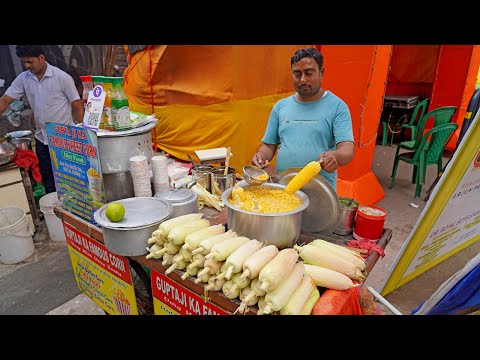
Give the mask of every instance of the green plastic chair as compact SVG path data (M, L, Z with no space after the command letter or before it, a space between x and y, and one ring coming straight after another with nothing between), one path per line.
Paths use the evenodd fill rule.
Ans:
M400 133L404 129L410 128L411 132L411 140L415 140L417 131L417 127L419 122L427 111L430 99L426 98L417 104L413 111L408 123L398 124L395 125L392 131L392 137L391 135L390 145L394 144L393 143L394 137L397 132L397 127L400 126ZM418 122L417 120L418 117Z
M427 113L419 120L416 131L416 136L414 140L404 141L399 143L396 150L395 158L397 158L399 154L400 149L412 150L416 150L419 146L421 142L423 137L423 133L428 119L432 117L434 118L434 123L433 127L444 124L450 123L457 108L456 106L444 106L433 110ZM414 182L414 179L411 180ZM393 177L393 170L392 175Z
M444 148L454 131L458 128L458 124L452 123L437 125L422 136L419 146L415 151L403 153L395 157L392 173L392 179L390 189L393 188L397 169L400 160L413 165L414 166L412 179L416 186L415 197L420 197L421 190L422 186L425 182L426 166L436 164L437 166L437 177L443 169L442 159L442 155Z

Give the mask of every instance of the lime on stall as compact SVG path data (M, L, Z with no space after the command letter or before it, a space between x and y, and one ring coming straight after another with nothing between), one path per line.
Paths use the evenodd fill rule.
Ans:
M117 222L123 219L125 214L125 210L124 205L118 202L113 202L109 204L108 205L106 209L106 216L109 220L113 222Z

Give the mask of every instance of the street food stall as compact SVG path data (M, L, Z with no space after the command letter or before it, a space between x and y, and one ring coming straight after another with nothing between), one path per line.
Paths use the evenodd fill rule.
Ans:
M158 314L233 314L240 305L240 301L236 299L230 300L220 291L209 291L207 302L205 298L204 285L194 283L195 277L187 277L184 281L181 276L186 272L182 270L176 270L165 276L168 266L164 266L161 261L153 259L147 259L143 256L127 256L128 267L133 269L136 278L134 282L135 297L137 313L150 315L156 313L154 309L154 302L158 303ZM63 221L67 234L67 240L69 247L76 246L71 240L74 233L83 238L94 242L100 246L104 243L102 229L97 227L57 206L55 213ZM343 307L348 307L349 292L329 289L322 289L322 296L318 299L335 297L340 300L340 307L332 307L330 314L342 314ZM203 208L205 218L209 220L211 224L227 224L227 210L223 208L221 212L208 208ZM332 243L345 246L352 236L340 236L332 233L330 236L322 235L321 238ZM367 274L371 271L380 257L378 252L372 251L365 260ZM392 237L392 229L385 228L377 245L384 249ZM302 232L297 241L300 244L309 242L320 237L317 234ZM191 309L176 296L173 291L179 292L193 304L193 309L202 309L197 311ZM92 296L90 290L81 288L87 296ZM254 314L256 309L251 307L247 314ZM166 283L173 290L169 291L165 290ZM86 249L81 249L87 254L95 258L94 254L88 254ZM98 304L108 312L104 304ZM94 296L92 300L99 303ZM161 284L159 289L157 284ZM341 302L343 297L345 301Z
M105 95L101 85L96 85L88 97L94 103L82 126L72 126L50 123L46 126L59 205L55 207L55 215L62 220L75 278L80 289L109 314L318 314L362 314L362 309L322 306L324 299L342 305L342 299L351 299L358 304L359 289L391 237L391 231L383 227L386 214L383 209L360 204L351 198L341 202L334 189L319 173L321 169L319 162L313 161L301 169L289 169L272 177L260 168L245 165L242 172L229 166L232 148L227 148L224 164L201 172L195 164L186 164L164 153L154 153L149 133L157 124L155 116L141 116L141 120L114 131L99 127ZM355 211L359 222L353 226ZM346 307L353 301L343 301Z
M305 245L322 241L338 245L346 249L348 244L364 240L356 234L352 222L351 209L361 208L352 198L344 204L325 180L317 174L290 194L301 203L295 210L261 214L242 209L242 204L233 202L239 189L246 193L253 188L262 192L269 190L286 193L285 189L302 173L302 169L290 169L261 184L252 185L243 179L252 181L246 172L240 174L227 166L211 167L211 171L179 188L161 188L156 192L155 172L151 183L148 175L149 195L125 197L117 193L125 190L114 187L109 190L112 201L106 200L102 176L103 166L111 166L98 157L106 150L99 149L105 142L96 140L95 132L90 130L66 129L52 123L47 129L51 142L56 180L60 203L55 209L56 216L62 220L75 278L80 289L109 314L254 314L259 312L259 307L241 302L239 295L226 295L222 286L216 288L195 275L207 267L196 266L196 271L190 272L186 265L194 261L183 262L171 260L181 253L181 245L188 241L186 232L181 241L172 246L173 250L161 250L165 242L156 244L158 230L169 221L196 214L201 226L188 232L196 234L203 231L203 227L216 228L210 237L203 235L203 239L234 232L237 239L259 244L258 248L275 247L277 253L287 249L296 254L294 264L302 264L301 253ZM376 263L392 236L392 230L383 228L382 221L380 231L367 248L348 248L362 261L361 276L353 278L355 282L341 274L351 285L339 288L315 286L319 297L315 300L316 314L357 314L362 312L352 310L351 299L358 300L360 285ZM70 137L74 135L84 140L86 145L74 147L80 151L86 151L90 158L87 162L76 157L76 165L68 164L74 157L62 151L63 137ZM111 203L121 203L124 208L124 218L117 222L108 220L107 209ZM136 196L140 180L135 177L134 167L125 172L130 178ZM134 147L122 157L138 160ZM93 187L89 174L93 165L97 177ZM143 159L146 163L164 155L150 154ZM210 176L209 191L202 187L206 176ZM130 141L125 134L117 137L117 141ZM231 257L226 257L217 261L218 268ZM267 208L270 203L253 201ZM144 131L140 128L130 134L136 135ZM240 275L237 268L233 275ZM307 258L304 263L313 264ZM189 227L194 229L193 220ZM278 313L279 308L270 312Z

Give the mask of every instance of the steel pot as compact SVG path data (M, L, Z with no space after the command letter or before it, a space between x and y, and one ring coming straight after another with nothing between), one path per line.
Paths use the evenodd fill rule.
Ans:
M300 190L293 194L303 202L299 208L283 213L261 213L243 210L229 202L233 188L228 188L222 194L222 201L228 209L228 219L227 228L233 230L242 236L275 245L280 249L291 247L294 245L300 234L302 221L302 214L309 204L309 200L307 195ZM285 189L286 185L271 183L265 183L263 184L254 188ZM242 181L237 184L246 190L251 187L246 181Z
M172 204L173 208L172 218L184 215L198 212L198 195L192 190L186 188L182 188L176 189L169 188L160 191L155 194L155 197L168 201Z
M31 139L29 138L13 138L9 141L17 148L21 148L27 150L32 150L31 141Z
M125 209L125 218L118 222L110 222L106 216L106 210L108 204L104 205L94 213L94 219L102 228L105 245L110 251L118 255L125 256L136 256L145 255L149 246L148 241L154 231L157 230L160 223L170 218L173 211L172 205L168 202L159 198L149 197L136 197L115 201L123 204Z

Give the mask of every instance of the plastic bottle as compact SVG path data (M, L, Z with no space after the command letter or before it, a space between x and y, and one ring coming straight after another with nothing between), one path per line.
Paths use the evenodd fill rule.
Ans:
M128 99L123 91L122 85L123 77L113 77L112 82L113 86L111 98L112 115L114 126L117 131L123 130L127 130L131 128L130 117L129 104Z
M80 80L82 81L83 89L82 99L84 104L85 109L87 104L89 92L93 90L93 85L92 76L90 75L86 75L84 76L80 76Z
M111 98L113 90L112 77L103 77L103 88L105 93L105 97L104 108L102 114L102 118L104 125L104 129L114 131L115 127L113 122L112 111Z

